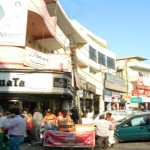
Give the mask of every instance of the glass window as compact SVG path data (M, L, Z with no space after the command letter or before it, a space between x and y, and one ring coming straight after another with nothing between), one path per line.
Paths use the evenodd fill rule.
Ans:
M103 54L99 52L98 53L98 63L103 65L106 66L106 56Z
M107 67L113 69L115 69L115 60L114 59L107 56Z
M146 118L145 120L143 116L140 117L138 117L131 120L131 125L134 126L138 126L146 124Z
M90 59L91 59L96 62L97 62L97 53L96 55L97 52L93 47L89 46L89 55Z

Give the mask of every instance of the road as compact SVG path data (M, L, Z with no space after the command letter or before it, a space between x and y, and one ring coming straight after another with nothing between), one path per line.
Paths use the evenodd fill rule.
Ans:
M150 150L150 142L136 142L132 143L122 143L116 144L112 147L109 147L108 150ZM45 150L45 148L41 146L35 145L34 146L26 144L24 144L21 146L21 150ZM64 150L70 149L68 148L64 148ZM54 148L57 150L60 148ZM98 150L96 147L95 150ZM50 148L46 149L48 150ZM81 147L80 150L82 150Z

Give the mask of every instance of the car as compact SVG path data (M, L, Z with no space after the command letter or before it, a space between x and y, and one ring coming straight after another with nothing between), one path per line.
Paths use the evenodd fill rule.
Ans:
M108 112L112 114L112 117L116 120L114 121L118 122L124 118L132 112L129 112L125 110L109 110L111 111L106 111L98 114L98 115L94 117L93 122L95 125L99 119L99 116L103 114L106 115L107 112L108 114Z
M130 114L130 116L128 116L121 120L120 121L116 126L116 129L114 133L114 139L115 143L127 141L141 141L150 140L150 112L139 112L135 114Z

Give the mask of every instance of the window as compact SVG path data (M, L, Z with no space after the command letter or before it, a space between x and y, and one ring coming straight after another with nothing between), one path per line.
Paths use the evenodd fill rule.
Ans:
M103 54L99 52L98 53L98 63L103 65L106 66L106 56Z
M54 80L53 87L62 88L67 88L67 79L61 78L54 78Z
M116 76L123 79L123 70L117 70Z
M113 69L115 69L115 60L114 59L107 56L107 67Z
M89 55L90 59L91 59L96 62L97 62L97 53L96 55L97 51L95 49L90 46L89 47Z
M133 126L137 126L146 124L146 119L145 121L144 117L140 116L142 117L138 117L131 120L132 127Z

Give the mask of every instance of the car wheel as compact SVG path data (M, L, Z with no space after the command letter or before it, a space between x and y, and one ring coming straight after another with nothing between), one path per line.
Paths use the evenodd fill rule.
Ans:
M115 143L119 143L119 140L117 136L115 135L113 136L113 140Z

